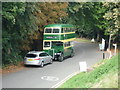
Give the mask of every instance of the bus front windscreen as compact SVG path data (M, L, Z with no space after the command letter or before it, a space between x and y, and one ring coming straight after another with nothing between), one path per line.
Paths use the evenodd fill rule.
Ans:
M63 46L63 42L52 42L52 45L55 46Z
M44 42L44 47L50 47L50 42Z

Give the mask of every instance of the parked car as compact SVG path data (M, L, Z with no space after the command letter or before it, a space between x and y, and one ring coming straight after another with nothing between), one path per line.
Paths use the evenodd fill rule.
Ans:
M52 56L51 56L45 52L43 51L31 51L30 53L29 51L25 57L24 64L27 65L35 65L43 67L45 63L46 64L48 63L52 64L53 60L52 61Z

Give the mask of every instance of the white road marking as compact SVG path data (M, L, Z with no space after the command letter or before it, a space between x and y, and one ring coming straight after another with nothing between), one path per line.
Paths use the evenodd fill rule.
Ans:
M49 81L55 81L59 80L59 78L51 76L45 76L41 77L41 79Z
M69 79L73 76L79 73L79 71L76 72L69 75L58 83L51 87L52 88L56 88L63 84L63 83Z

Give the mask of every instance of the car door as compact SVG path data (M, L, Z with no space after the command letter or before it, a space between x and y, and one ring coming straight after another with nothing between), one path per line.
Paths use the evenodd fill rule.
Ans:
M49 63L51 59L50 55L46 53L45 52L46 59L46 63Z
M46 53L40 53L39 56L44 62L46 65L47 61Z

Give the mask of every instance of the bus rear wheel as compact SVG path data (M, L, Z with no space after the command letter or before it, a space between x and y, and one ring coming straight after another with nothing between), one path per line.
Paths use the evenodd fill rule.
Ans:
M73 57L75 53L73 52L75 51L72 51L70 57Z
M62 55L58 57L59 62L62 62L64 59L63 53Z

